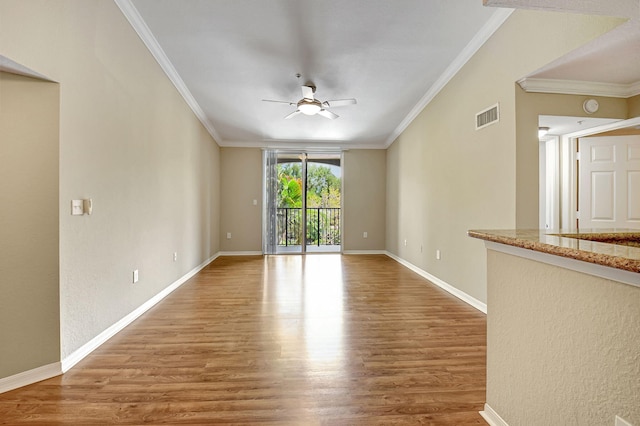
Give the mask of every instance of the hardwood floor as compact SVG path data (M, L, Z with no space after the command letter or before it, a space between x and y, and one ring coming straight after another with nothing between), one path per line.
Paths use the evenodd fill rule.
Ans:
M0 424L221 424L328 425L426 424L441 425L486 425L478 413L485 401L486 327L485 316L384 255L310 255L306 256L220 257L171 295L62 376L0 395Z

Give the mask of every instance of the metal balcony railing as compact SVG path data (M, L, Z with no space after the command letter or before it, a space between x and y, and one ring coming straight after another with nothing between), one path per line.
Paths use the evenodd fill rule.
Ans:
M340 208L306 208L306 222L307 234L304 240L307 246L312 245L322 246L325 245L341 245L340 224ZM278 242L278 246L294 246L303 244L302 231L302 208L277 208L277 220Z

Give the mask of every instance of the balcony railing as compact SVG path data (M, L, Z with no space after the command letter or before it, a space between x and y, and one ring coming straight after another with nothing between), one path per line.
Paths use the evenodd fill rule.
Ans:
M307 234L305 240L307 246L313 245L320 246L341 244L340 225L340 208L306 208L306 222ZM278 241L278 246L297 246L303 244L302 231L302 208L277 208L277 219Z

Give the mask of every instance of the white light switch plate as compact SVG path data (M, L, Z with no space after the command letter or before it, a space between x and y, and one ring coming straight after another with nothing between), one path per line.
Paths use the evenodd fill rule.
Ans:
M83 215L84 213L84 200L72 200L71 205L71 214L74 215Z

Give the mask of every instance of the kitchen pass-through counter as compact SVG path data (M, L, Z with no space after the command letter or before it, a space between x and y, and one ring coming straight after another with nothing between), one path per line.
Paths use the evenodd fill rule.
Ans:
M486 402L482 415L492 425L615 425L616 416L635 426L640 426L640 230L593 230L574 232L535 230L481 230L468 232L469 236L483 240L487 250L487 379Z

